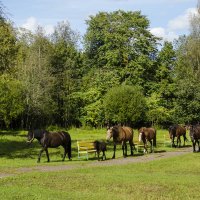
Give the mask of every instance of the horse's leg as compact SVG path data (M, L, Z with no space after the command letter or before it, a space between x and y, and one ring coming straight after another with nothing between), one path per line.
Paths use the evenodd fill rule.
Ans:
M127 145L125 141L125 155L127 158Z
M102 161L104 157L104 160L106 160L106 158L105 151L103 151Z
M183 146L185 146L186 137L185 133L183 136L184 140L184 142Z
M175 137L173 136L172 136L172 147L176 147L175 144L174 139L175 141Z
M177 136L177 147L179 147L179 137L181 136Z
M150 150L152 154L153 151L153 144L152 140L148 141L150 142Z
M40 152L38 156L38 159L37 161L39 164L41 156L43 152L45 149L44 147L43 147Z
M144 153L148 153L147 148L147 141L143 141L144 143Z
M196 144L196 140L194 139L192 143L193 143L193 152L197 151L195 149Z
M123 140L122 145L123 157L126 157L125 150L125 142Z
M179 137L179 149L181 146L181 137Z
M67 146L63 146L64 150L63 158L62 161L64 161L67 153Z
M114 143L114 151L112 159L115 159L115 155L116 147L116 143Z
M198 148L198 152L200 152L199 140L197 140Z
M50 162L49 155L47 147L45 150L47 158L47 162Z
M133 156L133 145L134 147L133 141L130 140L129 143L131 152L131 156Z

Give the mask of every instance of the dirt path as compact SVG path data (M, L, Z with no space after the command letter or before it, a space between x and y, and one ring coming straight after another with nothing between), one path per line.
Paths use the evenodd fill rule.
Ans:
M13 176L18 174L36 171L37 172L44 172L57 171L61 171L73 169L77 169L91 167L119 165L123 165L133 163L142 163L151 161L156 160L178 156L193 152L192 151L192 147L188 147L184 148L176 149L176 151L170 152L159 152L145 155L139 156L129 157L125 158L111 159L104 161L99 161L89 162L88 164L84 162L84 164L83 165L73 164L71 162L67 162L63 165L55 166L43 166L29 167L21 168L17 169L16 173L14 174L10 174L0 173L0 178L4 178L9 176Z

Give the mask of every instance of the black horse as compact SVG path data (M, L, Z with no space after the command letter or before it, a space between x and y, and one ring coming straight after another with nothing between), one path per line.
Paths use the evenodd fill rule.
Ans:
M195 147L197 143L198 145L198 151L200 152L199 140L200 138L200 125L193 125L189 127L190 131L190 136L193 146L193 152L196 152Z
M44 150L46 153L48 163L50 161L49 157L48 148L55 148L59 146L62 146L64 149L64 155L62 161L64 161L67 153L68 155L69 161L71 158L71 138L68 132L60 131L62 132L49 132L45 130L34 130L28 132L27 141L28 143L32 143L35 137L36 138L42 146L42 148L39 154L37 163L38 162L40 162L40 159L43 152Z
M175 143L174 142L176 136L177 138L177 145L179 148L181 144L181 140L180 138L182 135L184 139L184 143L183 146L185 146L185 141L187 141L186 134L186 128L183 126L177 125L173 125L169 127L169 134L172 141L172 147L176 147Z
M105 150L106 151L107 150L106 145L106 143L105 142L96 140L94 143L95 149L97 150L98 160L100 160L100 158L99 158L101 151L103 153L102 158L102 160L106 160Z
M126 142L129 141L131 153L132 156L133 154L133 149L134 145L133 140L133 132L132 128L125 126L114 126L110 128L108 128L107 133L107 138L106 136L107 141L111 139L113 137L114 150L113 157L112 156L113 160L115 157L116 145L117 143L121 143L122 144L123 156L126 157L127 155L127 146Z

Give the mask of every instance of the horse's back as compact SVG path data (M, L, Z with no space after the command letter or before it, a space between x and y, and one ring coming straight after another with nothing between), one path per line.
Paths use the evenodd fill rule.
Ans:
M176 130L176 134L177 136L181 135L185 135L186 133L186 128L182 126L178 125Z
M144 132L147 138L152 139L155 137L156 137L156 129L152 127L148 128L146 128Z
M147 128L145 129L149 131L147 132L150 132L154 134L156 134L156 129L151 127L152 128Z
M61 145L65 145L69 143L71 143L71 138L68 132L61 131L59 132L48 132L45 137L46 137L46 141L49 143L49 147L57 147Z
M113 134L113 139L115 142L128 141L132 140L133 138L133 131L131 127L125 126L115 126L112 128Z
M129 140L133 139L133 133L134 135L133 130L132 128L127 126L123 126L122 128L125 133L127 139Z
M190 130L190 135L193 137L197 139L200 139L200 125L196 125L192 127L192 130Z

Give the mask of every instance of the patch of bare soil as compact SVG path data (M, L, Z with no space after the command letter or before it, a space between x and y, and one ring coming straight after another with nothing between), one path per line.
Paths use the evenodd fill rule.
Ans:
M138 156L138 155L132 157L112 159L109 159L105 161L99 161L89 162L88 164L84 162L84 165L72 164L73 161L65 162L65 164L57 166L40 166L23 168L19 168L16 173L17 174L10 174L0 173L0 178L4 178L10 176L11 176L22 173L31 172L35 171L40 172L61 171L73 169L83 168L92 167L103 166L122 165L133 163L140 163L149 162L154 160L158 160L182 155L193 152L192 151L192 147L186 147L182 148L177 148L176 151L168 152L157 152Z

